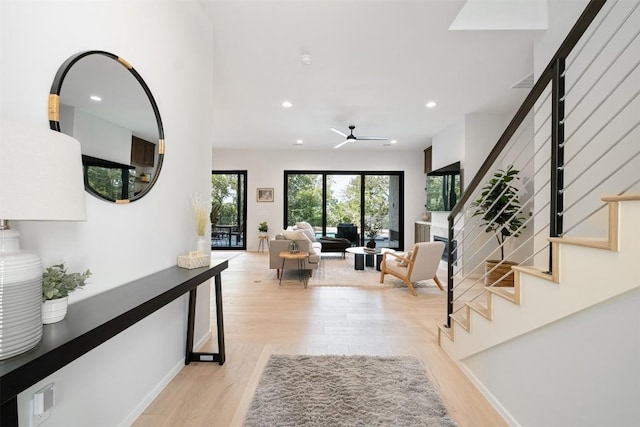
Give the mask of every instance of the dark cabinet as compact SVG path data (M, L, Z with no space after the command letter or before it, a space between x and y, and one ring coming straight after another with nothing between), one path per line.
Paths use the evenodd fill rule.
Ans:
M415 239L415 243L424 242L430 242L430 223L424 222L415 222L415 233L414 237Z
M424 172L425 174L432 171L432 147L429 147L424 150Z
M154 166L155 154L155 145L153 143L134 136L132 136L131 149L131 163L138 165L152 167Z

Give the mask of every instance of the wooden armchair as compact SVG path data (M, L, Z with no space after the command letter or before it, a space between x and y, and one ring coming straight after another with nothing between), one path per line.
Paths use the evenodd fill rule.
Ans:
M384 283L384 278L387 273L404 281L411 292L415 297L417 295L412 283L422 280L433 279L438 287L444 291L443 287L436 274L445 246L444 242L424 242L415 244L412 250L406 253L384 253L381 263L381 270L380 283Z

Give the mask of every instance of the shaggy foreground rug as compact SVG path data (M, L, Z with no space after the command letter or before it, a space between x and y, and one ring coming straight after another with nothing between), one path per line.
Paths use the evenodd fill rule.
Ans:
M418 360L412 357L330 356L312 356L272 355L268 361L245 419L245 427L284 426L455 426L435 390L429 382L422 366Z

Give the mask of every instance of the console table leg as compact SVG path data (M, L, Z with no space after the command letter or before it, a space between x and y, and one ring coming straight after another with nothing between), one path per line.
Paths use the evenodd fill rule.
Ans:
M19 424L18 421L17 396L14 396L0 405L0 426L5 427L18 427Z
M221 276L217 274L214 278L214 284L216 300L216 313L217 329L218 353L193 352L193 345L196 301L197 293L197 287L191 290L189 296L189 301L188 324L186 349L185 366L193 361L206 362L217 362L222 366L225 361L225 351L222 301L221 280Z
M225 360L225 347L224 336L223 313L222 295L221 284L221 275L216 275L214 279L215 285L216 307L217 327L218 349L219 355L219 359L218 361L220 365L224 364Z

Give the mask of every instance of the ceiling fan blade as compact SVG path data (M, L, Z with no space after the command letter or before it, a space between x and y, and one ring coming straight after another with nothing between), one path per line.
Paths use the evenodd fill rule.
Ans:
M374 141L376 140L385 141L389 140L389 138L381 137L357 137L357 140L369 140Z
M351 140L349 139L345 139L344 141L340 143L335 146L334 147L334 148L338 148L342 146Z
M347 134L344 133L334 128L330 128L330 130L336 133L345 138L347 137Z

